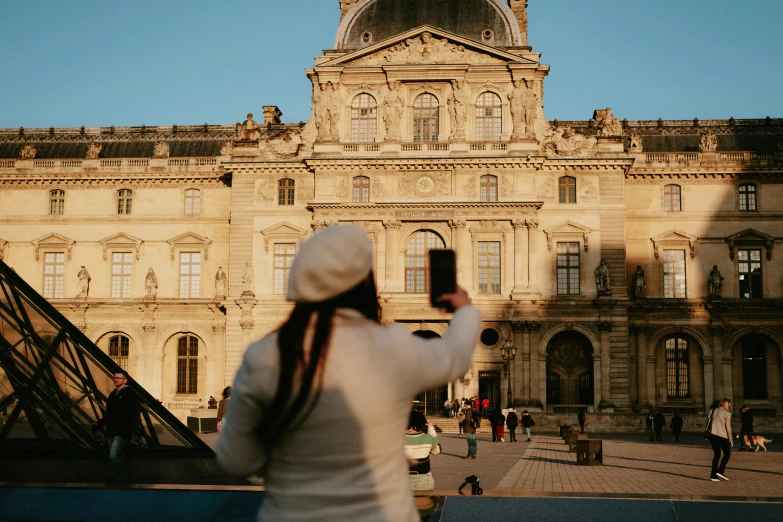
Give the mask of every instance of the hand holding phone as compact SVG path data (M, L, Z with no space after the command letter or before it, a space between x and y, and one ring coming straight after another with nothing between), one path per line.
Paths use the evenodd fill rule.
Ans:
M443 295L456 293L457 288L456 279L456 256L454 250L448 249L433 249L428 251L429 257L430 281L430 299L431 305L435 308L442 308L449 312L454 312L453 306L450 302L440 300Z

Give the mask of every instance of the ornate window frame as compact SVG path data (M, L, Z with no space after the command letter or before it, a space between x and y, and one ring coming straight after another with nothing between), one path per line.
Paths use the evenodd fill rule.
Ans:
M682 185L675 183L668 183L663 185L661 189L661 211L666 213L675 212L682 212L684 206ZM666 191L667 187L677 187L678 191L677 195L679 202L679 208L666 210Z
M40 254L41 250L49 252L66 252L66 260L68 261L72 259L72 252L74 243L76 241L56 233L49 233L32 241L34 248L36 261L40 261Z
M762 251L762 296L769 296L774 293L770 287L772 277L764 277L769 269L769 265L765 265L764 261L771 261L773 253L774 244L776 240L775 236L770 235L755 229L749 228L726 237L725 240L728 246L729 256L733 263L733 280L736 282L733 297L740 298L739 281L739 256L735 255L737 249L758 249Z
M509 299L505 291L508 287L509 278L513 276L513 253L509 256L506 251L509 245L513 245L513 240L510 240L509 234L513 234L513 230L499 221L482 221L473 225L469 229L471 236L472 277L475 292L483 298L492 298ZM479 270L478 263L479 251L478 242L500 242L500 293L485 293L479 294Z
M743 213L753 213L761 211L760 198L760 188L761 184L760 181L744 179L737 183L737 188L735 192L736 196L736 211ZM745 186L752 186L754 190L753 191L755 202L755 207L752 209L740 209L740 190Z
M132 187L128 186L118 186L114 191L114 202L113 215L117 216L121 216L125 217L134 215L135 207L134 202L136 194L136 190ZM126 212L120 213L119 210L120 192L124 190L130 191L130 212ZM123 208L127 210L127 205Z
M590 274L586 272L589 268L590 263L588 255L582 255L581 252L587 253L589 250L589 235L596 230L589 227L574 222L569 220L566 220L553 226L543 229L545 235L548 252L552 255L552 259L550 263L552 285L551 294L553 298L568 299L586 295L585 288L585 282L591 280ZM579 268L580 284L580 290L578 294L558 294L557 289L557 254L556 243L578 242L580 245L580 264Z
M182 199L182 215L189 218L202 217L204 196L203 195L203 188L194 186L186 186L181 189ZM198 212L187 212L187 203L188 199L191 199L198 203ZM188 192L193 190L198 191L198 197L194 198L188 198Z
M380 96L367 90L361 90L353 93L347 105L348 116L347 121L348 126L347 133L349 143L374 143L378 141L378 135L380 124L381 112L379 102ZM374 133L368 127L367 134L367 140L363 141L357 138L361 137L360 125L356 135L354 135L353 128L354 120L359 121L365 120L369 122L374 119L371 117L363 118L360 116L354 119L354 110L362 109L362 106L354 107L354 101L358 100L362 95L366 95L374 101L375 118ZM372 106L368 106L367 109L372 109Z
M66 196L68 191L63 187L54 186L56 187L52 187L46 192L48 197L47 200L47 217L53 218L57 218L65 215L65 210ZM52 208L51 208L53 197L53 192L58 191L62 192L62 205L62 212L53 213L51 212Z

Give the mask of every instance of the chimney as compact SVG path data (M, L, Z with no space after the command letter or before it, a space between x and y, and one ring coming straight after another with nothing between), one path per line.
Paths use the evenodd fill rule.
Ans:
M264 111L263 112L264 120L264 124L281 124L281 119L282 113L277 106L263 106Z
M522 38L522 46L528 46L528 19L526 9L528 5L528 0L508 0L508 3L518 22Z
M357 0L339 0L339 2L341 10L341 15L340 19L341 21L351 8L356 4Z

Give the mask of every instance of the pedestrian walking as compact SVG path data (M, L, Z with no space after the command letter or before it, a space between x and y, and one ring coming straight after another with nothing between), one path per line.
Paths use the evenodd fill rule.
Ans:
M671 422L672 432L675 438L676 442L679 442L679 438L682 431L683 423L683 419L677 411L673 417Z
M506 417L506 427L508 428L509 436L509 442L517 442L515 432L518 425L518 417L514 409L510 408Z
M584 433L584 429L586 421L586 417L585 410L583 407L578 415L578 420L580 427L580 433Z
M451 407L451 403L450 399L447 398L444 402L443 407L443 417L448 418L450 415Z
M114 389L107 398L105 411L103 417L92 425L92 430L95 431L102 426L106 426L106 435L109 448L109 457L112 467L114 478L118 483L128 483L127 467L125 462L124 453L125 447L132 438L132 432L138 420L138 410L136 394L128 384L129 376L125 370L118 370L113 377Z
M645 420L647 434L650 441L654 441L654 415L652 409Z
M655 433L655 441L663 441L661 433L666 424L665 418L662 412L658 411L655 415L653 421L653 425Z
M461 409L463 410L460 410L457 417L458 423L458 427L459 431L458 436L463 436L464 432L464 431L465 409Z
M723 398L720 402L719 406L714 408L710 413L708 420L708 428L710 432L710 440L714 454L710 479L714 482L721 480L729 481L725 474L725 469L731 455L731 447L733 446L731 424L731 415L730 410L731 404L731 400L727 398ZM721 459L721 451L723 455Z
M431 471L430 460L430 455L437 455L441 453L441 446L434 428L422 413L415 410L410 411L404 450L409 463L409 476L412 491L430 491L434 489L434 478Z
M259 476L265 480L265 496L257 518L261 520L317 520L322 521L369 520L420 521L411 493L408 463L404 456L404 437L412 401L419 392L457 380L469 370L472 352L479 339L481 317L462 288L440 297L440 302L454 310L449 329L442 338L424 339L413 335L401 325L380 325L378 294L373 274L373 244L366 232L356 225L342 225L319 231L301 245L288 274L287 299L295 303L288 319L276 330L248 346L233 385L230 407L217 440L216 455L222 469L235 477Z
M740 451L745 451L745 437L747 436L749 444L749 451L756 451L759 449L754 445L753 438L753 415L750 408L744 404L741 409L740 417L741 423L741 429L739 438L740 442Z
M531 442L531 427L535 426L535 422L529 414L527 410L523 410L522 417L521 421L522 425L525 429L527 436L527 442Z
M232 388L231 386L227 386L222 392L222 400L218 403L217 422L217 428L219 432L224 418L229 406Z
M486 396L482 399L481 404L481 416L487 419L490 415L490 402L489 400Z
M459 400L455 398L451 406L451 415L453 418L457 418L459 410L460 410L460 402Z
M505 417L500 409L501 408L496 407L490 415L491 424L493 428L493 442L504 442L504 427L506 418Z
M468 454L462 459L476 459L477 451L476 430L480 427L481 419L476 410L469 404L465 411L465 417L463 421L463 427L468 448Z

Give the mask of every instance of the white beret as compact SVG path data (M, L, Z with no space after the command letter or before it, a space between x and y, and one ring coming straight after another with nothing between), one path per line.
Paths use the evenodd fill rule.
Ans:
M373 248L369 237L363 229L355 225L343 225L328 228L317 233L303 244L291 267L288 281L287 300L299 302L321 302L342 294L359 284L371 272L373 259Z

